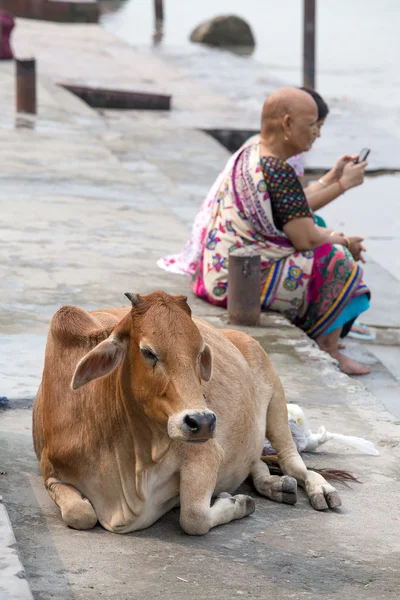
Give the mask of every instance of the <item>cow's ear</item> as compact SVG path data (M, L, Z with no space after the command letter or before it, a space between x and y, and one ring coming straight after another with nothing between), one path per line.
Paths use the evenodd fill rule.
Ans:
M74 373L71 384L72 390L76 390L83 386L87 383L97 378L106 376L114 370L122 360L127 350L129 337L125 336L118 336L111 334L107 339L102 342L82 358L78 364Z
M207 382L211 379L212 373L212 354L211 349L208 344L206 344L202 353L200 357L200 375L203 380Z

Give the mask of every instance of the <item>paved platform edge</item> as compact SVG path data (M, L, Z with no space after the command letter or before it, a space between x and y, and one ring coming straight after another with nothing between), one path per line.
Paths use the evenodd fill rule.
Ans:
M17 544L10 520L2 497L0 495L0 593L1 600L33 600L33 596L26 578L25 571L18 554Z

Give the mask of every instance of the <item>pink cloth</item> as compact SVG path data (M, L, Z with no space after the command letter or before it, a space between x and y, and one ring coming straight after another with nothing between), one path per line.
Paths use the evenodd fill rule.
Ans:
M11 32L15 25L15 22L12 16L0 9L0 59L12 59L13 55L10 44L10 40Z

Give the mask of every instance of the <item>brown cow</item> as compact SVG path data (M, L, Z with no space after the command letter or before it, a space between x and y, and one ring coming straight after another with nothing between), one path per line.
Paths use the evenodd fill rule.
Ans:
M305 488L314 509L321 510L340 506L341 502L337 492L320 474L307 470L293 443L288 423L284 391L267 355L255 340L242 332L218 329L192 316L184 296L171 297L161 291L142 297L127 293L133 307L88 311L65 305L52 318L47 344L43 377L34 406L33 432L35 448L49 495L60 508L63 520L70 526L79 529L90 529L98 522L109 531L125 533L148 527L174 506L180 505L180 523L187 534L204 534L213 527L252 514L255 500L246 495L230 496L250 474L257 490L271 500L292 504L296 503L297 481ZM260 459L265 433L277 451L284 477L271 476L267 466Z

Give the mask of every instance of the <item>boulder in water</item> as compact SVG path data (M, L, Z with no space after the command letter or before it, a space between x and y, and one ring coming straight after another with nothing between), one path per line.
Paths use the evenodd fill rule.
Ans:
M213 18L198 25L193 31L190 37L192 42L224 47L240 46L255 47L255 40L252 31L248 23L239 17L232 15L226 15Z

